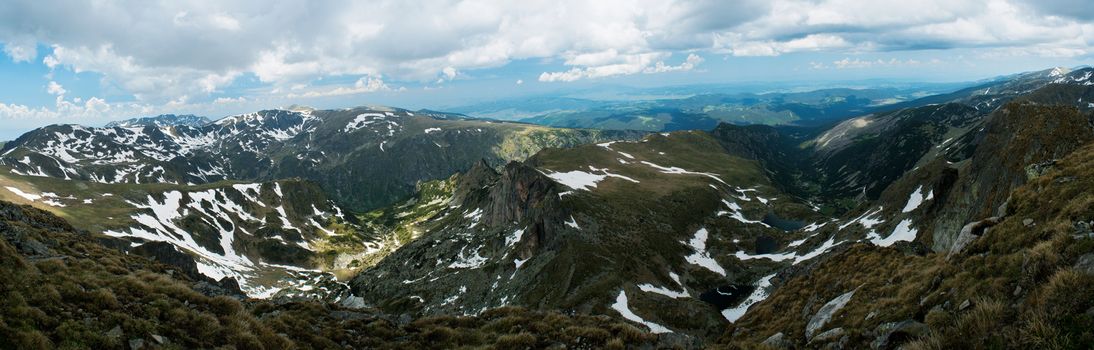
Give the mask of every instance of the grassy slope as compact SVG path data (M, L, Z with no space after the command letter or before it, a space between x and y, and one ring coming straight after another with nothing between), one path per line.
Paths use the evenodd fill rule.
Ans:
M92 235L76 233L62 220L45 212L0 201L0 278L11 283L0 284L0 348L39 349L64 348L123 349L133 340L141 339L150 347L174 349L223 347L253 349L304 349L340 347L437 349L459 347L517 348L558 346L623 348L623 344L648 344L658 339L627 324L604 317L573 316L511 308L492 310L475 317L437 317L398 323L390 317L364 309L347 310L331 305L308 302L278 305L256 300L242 302L226 297L211 297L195 292L190 281L169 272L170 268L139 257L127 255L102 247ZM45 243L49 257L28 256L23 247L30 240Z
M1080 255L1094 253L1094 237L1077 234L1076 222L1094 218L1094 194L1089 190L1094 184L1094 145L1087 145L1059 162L1055 169L1015 191L1004 220L970 245L964 253L948 259L943 255L907 256L891 249L860 245L830 259L811 274L793 279L727 331L722 341L736 345L760 341L777 332L783 332L796 342L804 343L805 322L827 301L850 290L857 290L851 302L838 313L824 330L843 327L851 343L864 345L874 340L872 331L883 323L910 319L925 323L932 330L925 337L908 345L913 349L969 348L1089 348L1094 345L1094 315L1090 311L1094 305L1094 275L1074 267ZM971 305L966 310L960 307L967 299Z

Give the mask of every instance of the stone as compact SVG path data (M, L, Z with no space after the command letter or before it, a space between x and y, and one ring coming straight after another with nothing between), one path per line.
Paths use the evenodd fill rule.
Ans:
M793 347L793 343L788 339L784 333L780 332L772 335L762 342L762 344L773 348L780 349L789 349Z
M364 299L360 297L351 295L347 297L342 299L338 304L343 307L356 309L365 308L366 306Z
M165 338L159 335L153 334L151 336L154 341L159 344L165 344L166 340Z
M997 224L1002 220L998 217L991 217L986 219L966 224L960 231L949 251L946 258L948 258L961 253L964 249L976 239L980 237L987 229Z
M1022 220L1022 224L1027 227L1032 227L1034 224L1034 220L1030 218L1027 218Z
M902 321L885 323L879 326L874 332L877 336L871 344L872 349L894 349L899 347L899 345L911 340L915 339L929 332L929 327L922 323L909 319Z
M967 309L973 305L969 299L965 299L958 307L959 312L960 311L963 311Z
M1031 180L1038 177L1042 176L1046 173L1056 167L1057 160L1049 160L1043 162L1027 165L1025 169L1027 178L1027 180Z
M122 329L119 324L104 334L108 337L112 339L117 339L121 337L123 332L122 333Z
M1075 263L1074 267L1077 271L1088 274L1094 274L1094 253L1088 253L1079 257Z
M135 349L133 350L145 348L144 347L144 340L139 338L135 338L128 341L130 349Z
M853 290L835 298L823 305L813 317L809 321L806 326L806 337L811 338L813 334L829 322L836 313L841 309L850 301L854 294L855 290Z
M1016 297L1020 296L1023 290L1021 286L1017 286L1014 291L1012 295Z
M49 255L49 249L45 245L38 241L32 238L29 238L19 244L20 251L29 256L45 256Z
M1078 239L1085 238L1090 238L1094 237L1094 230L1092 230L1092 225L1090 222L1080 221L1073 222L1074 231L1073 235Z
M813 337L810 341L810 343L825 343L830 342L837 341L844 336L845 332L842 327L837 327L821 333Z

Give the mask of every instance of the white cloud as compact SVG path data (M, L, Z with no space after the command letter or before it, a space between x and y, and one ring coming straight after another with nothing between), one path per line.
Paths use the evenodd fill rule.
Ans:
M240 103L245 102L248 100L246 98L242 97L231 98L229 97L218 97L220 98L216 98L213 102L215 104L225 104Z
M655 65L644 70L645 73L659 73L677 71L688 71L693 69L705 60L701 57L690 53L682 64L675 66L667 65L660 61L655 64Z
M825 34L813 34L800 38L783 41L768 40L760 41L749 41L740 39L738 35L731 35L739 38L731 38L724 36L718 36L714 46L725 46L719 51L727 51L735 56L775 56L787 53L806 51L818 51L848 48L853 45L840 36Z
M672 54L659 52L623 55L611 51L606 54L600 53L593 56L578 56L566 62L570 64L581 64L586 65L592 63L597 64L592 66L576 67L566 71L558 72L544 72L539 77L539 81L548 82L570 82L582 79L586 79L643 73L648 74L690 70L703 61L699 55L691 54L679 65L674 66L665 64L663 60Z
M456 69L452 67L445 67L442 71L442 73L445 79L451 80L455 78L456 77L458 73Z
M47 86L47 93L52 95L63 96L67 91L63 87L63 86L59 84L54 81L50 81Z
M55 45L52 52L42 61L51 68L67 67L78 73L83 72L95 72L103 74L106 80L117 83L121 87L141 100L150 103L161 103L173 100L184 95L202 95L214 92L219 88L226 85L240 75L239 71L214 72L190 67L161 67L141 65L135 57L122 56L115 51L112 45L102 46L96 49L81 47L73 49Z
M323 90L314 90L303 93L292 93L287 96L290 98L304 97L307 98L320 97L337 96L359 94L383 91L392 91L392 89L383 81L381 77L373 77L367 76L358 79L352 87L342 86L331 89Z
M919 61L911 59L907 60L901 60L894 58L887 60L880 59L872 60L866 60L846 58L832 62L833 66L837 69L862 68L866 68L888 66L904 66L919 65L923 63Z
M581 0L503 2L497 1L454 1L422 3L395 0L360 2L249 1L188 3L123 1L113 2L63 2L44 0L11 0L0 11L0 41L7 42L18 36L33 35L33 40L53 47L54 52L43 60L48 66L103 73L105 80L149 103L163 103L181 95L200 96L227 86L244 73L252 73L263 82L275 85L271 90L309 82L323 76L382 75L400 80L453 80L462 71L500 66L518 59L572 57L609 50L632 56L709 46L708 31L733 27L768 10L764 1L750 0L728 5L718 1L628 0L585 1ZM573 67L587 67L575 61Z
M263 84L253 94L297 98L347 95L392 90L384 80L430 82L475 77L474 70L501 66L516 60L562 63L565 68L538 76L543 82L693 70L702 63L702 57L714 53L736 56L770 56L804 52L832 52L854 56L859 53L916 50L974 49L986 56L1080 57L1094 54L1094 13L1084 0L915 0L747 0L730 2L714 0L535 0L521 1L453 0L433 2L390 0L355 2L265 1L260 0L183 2L10 0L0 7L0 38L5 54L19 63L38 59L37 44L52 48L40 62L51 68L102 74L103 85L135 96L139 104L162 107L185 96L191 101L205 101L244 77L255 77ZM357 84L322 90L314 87L318 79L333 76L365 77ZM849 61L845 68L868 64ZM838 67L828 61L817 66Z
M3 52L7 55L16 63L23 62L29 62L35 59L38 53L37 51L36 42L32 39L23 38L21 39L10 39L3 44Z

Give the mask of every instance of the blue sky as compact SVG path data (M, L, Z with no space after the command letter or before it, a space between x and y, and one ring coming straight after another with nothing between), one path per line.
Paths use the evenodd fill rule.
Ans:
M257 1L69 1L11 0L0 9L0 139L11 139L34 127L56 123L99 125L111 120L164 113L191 113L213 117L296 104L335 108L377 103L409 108L441 108L503 98L593 90L609 86L653 87L670 85L763 82L833 84L864 80L934 82L966 81L1057 66L1070 67L1089 64L1094 53L1094 8L1082 0L858 1L853 0L699 1L646 0L564 1Z

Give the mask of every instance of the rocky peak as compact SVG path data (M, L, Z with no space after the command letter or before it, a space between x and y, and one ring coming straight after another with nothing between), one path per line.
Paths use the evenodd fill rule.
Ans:
M485 159L481 159L476 162L459 178L454 195L454 201L457 203L464 203L472 193L480 192L484 189L498 180L499 174L487 163Z
M519 162L510 162L503 170L496 185L491 187L484 217L488 224L503 224L531 219L537 221L541 221L548 217L557 216L555 212L560 206L557 184L548 177L533 167Z

